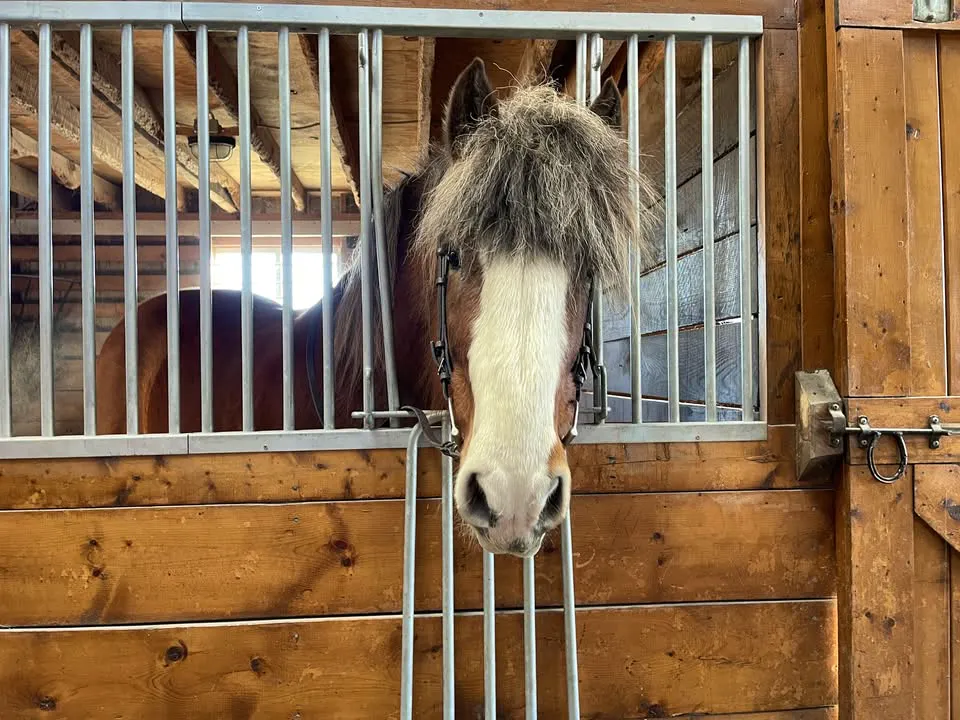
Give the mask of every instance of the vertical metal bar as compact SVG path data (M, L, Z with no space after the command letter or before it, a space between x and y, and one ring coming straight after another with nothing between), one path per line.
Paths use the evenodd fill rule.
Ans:
M137 434L139 430L138 360L137 298L137 247L136 224L137 219L134 140L134 100L133 96L134 78L133 25L124 24L121 33L121 85L123 172L123 243L124 287L124 326L126 381L126 430L128 434Z
M0 436L9 437L12 433L11 358L11 271L10 178L10 27L4 22L0 27Z
M84 435L96 435L96 386L95 267L95 242L92 137L92 65L93 32L90 24L84 24L80 32L80 164L81 176L80 191L81 213L81 313Z
M594 419L596 423L603 423L607 415L607 400L606 371L604 363L603 312L603 288L599 279L595 279L592 299L593 303L593 348L597 366L597 374L594 380L594 390L593 394L595 410ZM601 76L603 57L603 38L598 34L593 34L590 39L590 96L591 103L599 95L601 88Z
M572 536L570 513L569 509L567 516L561 524L561 548L565 646L566 663L567 705L569 720L580 720L576 614L573 573Z
M38 129L38 205L39 277L41 412L41 433L45 436L52 436L54 432L55 411L54 407L53 336L53 263L51 146L50 124L51 120L51 29L49 24L41 24L39 32Z
M632 199L635 214L639 219L640 211L640 199L639 176L640 171L639 148L639 40L637 35L632 35L628 41L627 65L628 85L628 145L631 169L636 175L631 181ZM631 331L631 399L632 421L636 423L642 423L642 358L640 316L640 286L641 258L637 249L632 249L630 259L630 278L631 298L630 309Z
M767 345L767 291L766 268L766 236L764 216L764 198L761 169L764 165L765 114L763 110L765 103L765 86L764 41L762 36L756 40L754 55L754 66L756 90L754 94L754 108L756 127L756 143L757 151L754 157L754 174L755 202L750 211L755 212L757 220L756 239L757 261L754 275L757 285L758 356L757 360L759 383L758 391L759 409L757 420L766 423L768 419L768 361L765 349Z
M332 263L333 245L331 111L330 42L329 29L322 28L318 38L319 76L321 168L321 221L323 265L322 337L323 362L323 428L333 429L335 424L334 369L333 342L333 303Z
M536 614L535 591L535 557L528 557L523 559L524 617L524 650L525 672L525 720L537 720L537 680L536 647Z
M573 502L561 524L561 551L565 647L566 675L567 713L569 720L580 720L579 700L579 689L576 626L576 610L573 575L572 536L571 518ZM579 103L586 103L587 47L587 35L582 33L577 36L576 46L577 64L577 75L576 98ZM594 406L598 405L595 398Z
M669 423L679 423L679 338L677 236L677 159L676 134L676 35L669 35L665 41L664 79L665 147L665 250L667 273L667 305L668 309L667 340Z
M371 185L376 236L376 251L378 272L380 313L384 347L384 356L388 409L395 412L399 407L399 394L395 362L392 311L393 290L392 275L389 271L384 222L382 160L382 118L383 34L381 29L373 30L370 62L372 91L371 96ZM399 427L399 419L390 418L390 427Z
M163 79L165 178L165 221L167 317L167 350L168 432L180 433L180 344L179 339L180 317L179 290L179 243L177 197L177 172L176 143L177 139L176 110L176 83L175 30L173 24L166 24L163 30Z
M703 267L705 403L706 420L714 423L717 419L716 363L715 262L713 147L713 36L705 36L702 45L701 82L702 126L702 166L701 170Z
M251 119L250 98L249 31L247 25L238 29L237 44L238 112L240 150L240 216L241 272L242 276L241 295L242 429L247 433L254 429L253 383L254 355L253 330L252 253Z
M750 125L750 90L749 37L742 37L739 42L738 65L738 200L741 283L741 354L743 422L754 420L753 401L752 303L753 287L750 229L750 154L749 147Z
M413 669L416 541L416 512L419 441L422 434L421 425L416 425L411 432L407 447L406 464L406 478L404 520L404 556L402 598L401 694L400 720L413 720Z
M494 555L484 550L483 555L483 638L484 660L484 714L485 720L497 720L496 688L496 609L494 567Z
M283 389L283 429L289 431L294 429L294 402L293 389L294 367L293 345L292 272L293 235L292 224L292 177L289 42L289 29L281 26L279 33L278 77L280 109L280 155L282 288L283 292L282 325L283 361L282 369Z
M212 309L211 254L210 189L209 125L208 89L209 85L208 62L208 34L206 25L198 25L196 32L197 114L197 123L199 158L199 194L200 295L200 322L201 344L200 352L201 386L201 432L213 432L212 377L213 360L212 345Z
M369 31L363 30L358 37L359 110L361 237L360 248L362 336L363 396L364 428L373 428L373 418L371 414L374 409L373 384L373 338L371 296L371 219L370 204L371 186L370 89L369 66Z
M453 527L454 521L453 486L453 459L443 454L441 461L442 480L441 497L442 527L441 549L442 557L442 690L443 720L454 720L455 708L454 603ZM442 429L444 441L448 441L451 436L451 418L445 417Z

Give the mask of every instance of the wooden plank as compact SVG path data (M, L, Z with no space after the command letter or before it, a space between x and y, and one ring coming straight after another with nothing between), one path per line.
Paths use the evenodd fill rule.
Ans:
M960 129L960 88L949 80L955 76L960 64L960 38L954 35L942 35L940 39L940 65L943 69L940 86L941 99L942 171L944 214L944 246L947 305L946 309L947 331L947 369L949 394L960 393L960 294L954 284L960 272L960 200L957 196L960 191L960 142L956 136Z
M896 485L877 483L866 468L844 466L840 493L837 498L837 521L839 680L840 714L846 718L894 718L912 720L916 717L914 705L914 648L914 518L909 493L912 471ZM893 469L885 465L881 470L889 475Z
M840 32L839 60L842 83L838 94L842 116L841 144L836 150L843 153L843 175L833 183L839 196L838 222L844 226L841 249L836 259L845 277L844 294L837 297L844 307L839 330L845 337L845 345L840 348L846 368L838 388L843 396L886 396L910 393L911 338L906 289L909 281L905 149L903 49L901 33L843 28Z
M928 420L931 415L937 415L945 426L960 424L960 397L943 397L939 398L896 398L884 399L852 398L847 403L847 416L853 423L861 415L867 416L871 427L897 427L920 428L928 427ZM960 463L960 437L942 437L939 449L930 449L928 438L906 435L905 439L910 463ZM886 437L876 446L875 455L878 462L897 463L896 446L892 440ZM849 443L848 462L854 464L866 464L866 453L855 440Z
M796 31L772 30L764 33L763 48L764 85L763 94L763 166L759 171L764 179L766 311L767 396L765 400L768 421L775 424L792 422L795 410L795 372L801 368L801 292L800 201L798 40Z
M948 719L947 711L950 706L950 547L920 519L914 518L914 588L916 604L915 617L916 686L915 697L915 716L919 719Z
M889 29L900 28L908 28L918 30L954 31L960 29L960 24L955 10L951 21L934 23L914 20L914 3L909 0L838 0L838 21L843 26L873 27Z
M0 557L4 557L4 582L0 588L0 626L154 622L399 612L402 587L403 501L385 501L53 511L12 511L0 514ZM575 499L575 574L578 605L824 597L834 594L833 492L821 491L688 494L587 495ZM440 508L437 500L422 500L418 505L417 608L425 612L440 610ZM455 598L458 609L479 609L482 605L480 555L474 539L460 534L455 542ZM558 539L551 536L538 560L537 603L541 607L562 605L562 592ZM497 563L497 598L500 607L522 606L522 563L505 557Z
M398 450L377 450L142 457L53 459L40 463L27 459L0 461L0 509L178 505L205 503L271 502L395 498L404 496L405 452ZM801 487L794 472L793 426L773 426L766 441L662 444L571 445L569 455L576 493L735 490L789 488ZM440 490L438 454L426 449L420 453L420 497L438 497ZM831 487L830 477L805 478L802 487Z
M434 70L436 39L429 37L419 38L418 57L417 122L417 144L420 161L426 161L429 155L432 103L432 78Z
M740 324L720 324L716 330L717 346L717 398L720 403L739 406L741 402L740 363ZM680 386L680 401L704 403L704 331L701 327L681 331L678 338ZM641 348L642 386L645 397L667 398L667 342L665 334L644 336ZM624 339L605 344L605 360L608 370L608 387L611 392L629 394L631 367L629 340ZM757 342L755 333L754 348Z
M803 368L833 370L835 353L833 331L835 297L833 283L834 253L829 211L831 179L829 157L827 86L825 3L821 0L802 0L800 4L800 25L798 37L799 66L800 230L801 258L801 356Z
M919 465L915 467L914 504L916 514L926 522L930 529L956 550L960 550L960 494L958 491L960 478L960 465Z
M911 372L910 395L943 395L947 393L946 371L944 274L943 195L957 219L957 198L941 189L941 134L939 99L941 92L955 103L944 115L944 143L951 151L953 161L944 163L944 190L960 181L960 148L960 143L950 136L954 113L960 113L960 94L947 82L935 83L930 79L938 76L937 39L933 34L904 34L904 73L906 124L906 169L908 176L908 230L909 276L906 288L909 300ZM956 67L960 67L960 43L946 41L954 47Z
M6 716L44 718L52 706L62 718L86 718L109 706L110 717L165 720L172 717L269 717L322 716L344 720L395 717L399 694L400 619L388 618L125 628L66 632L58 631L0 632L0 708ZM836 699L835 609L832 601L584 610L577 613L581 717L669 717L686 713L736 713L834 705ZM537 617L539 706L542 717L558 718L565 713L562 613L541 611ZM417 618L414 651L414 717L440 717L441 626L439 617ZM482 619L475 615L456 619L457 717L476 717L483 702ZM497 668L522 668L522 615L512 614L497 617ZM501 671L497 685L498 717L523 718L523 673Z
M950 720L956 720L960 715L960 555L955 552L950 552L950 624L948 630L950 634L950 669L949 673L950 693Z

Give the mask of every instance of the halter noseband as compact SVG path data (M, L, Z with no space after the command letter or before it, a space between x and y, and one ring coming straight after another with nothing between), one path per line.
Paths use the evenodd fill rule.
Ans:
M443 454L453 458L459 458L461 437L454 419L452 399L450 392L453 368L447 324L447 293L450 270L458 271L461 267L460 258L455 250L439 247L438 252L438 269L436 282L438 299L439 331L440 339L431 343L444 397L446 401L451 425L451 441L442 441L436 437L425 414L420 410L409 407L403 408L415 415L429 444L439 449ZM576 438L578 433L579 407L588 364L595 378L600 376L592 344L593 330L592 322L593 306L593 278L591 278L581 344L571 371L575 388L575 405L573 423L561 442L566 446Z

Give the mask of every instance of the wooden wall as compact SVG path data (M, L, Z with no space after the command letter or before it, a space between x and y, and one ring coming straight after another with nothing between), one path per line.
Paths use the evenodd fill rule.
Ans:
M404 452L380 451L2 462L0 469L0 718L67 718L272 717L391 718L398 713ZM754 152L765 181L758 227L766 241L765 293L768 307L769 440L762 442L576 446L571 449L575 495L572 510L582 717L598 719L723 716L737 720L837 720L836 497L830 475L797 480L794 468L794 370L833 364L832 307L832 245L829 237L826 130L824 120L825 79L823 6L756 0L731 10L728 3L709 2L710 11L762 12L769 24L761 47L763 83ZM415 650L415 717L436 719L440 713L439 461L424 451L418 506L417 636ZM457 717L479 717L483 701L480 553L468 540L456 538ZM537 560L539 698L542 718L563 717L565 694L559 551L552 537ZM523 718L521 567L516 559L497 559L499 717ZM717 188L728 182L727 157L718 147ZM691 274L698 258L695 229L689 236ZM696 158L684 186L698 187ZM677 10L684 2L657 6Z

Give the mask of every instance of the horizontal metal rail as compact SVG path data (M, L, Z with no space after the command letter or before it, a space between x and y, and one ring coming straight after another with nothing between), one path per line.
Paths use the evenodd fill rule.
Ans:
M0 439L0 459L70 457L92 457L267 452L312 451L359 449L365 450L382 448L401 449L406 447L410 429L385 429L371 431L355 429L284 431L185 433L170 435L104 435L96 436L16 437ZM766 440L769 426L762 422L726 422L722 423L645 423L641 425L607 423L603 425L582 427L575 444L666 443L741 441Z
M708 35L719 37L760 36L763 30L763 18L758 15L719 15L715 14L528 11L408 8L251 3L117 1L90 3L56 0L40 2L5 2L0 5L0 21L15 24L53 23L71 26L83 24L115 26L134 22L140 27L160 27L168 23L180 23L187 30L203 25L211 29L234 29L241 24L258 29L278 29L285 26L296 32L325 27L332 33L353 34L369 28L380 28L385 34L504 38L547 37L559 39L574 39L581 33L598 33L609 39L626 39L633 34L641 34L647 40L674 34L696 39Z

